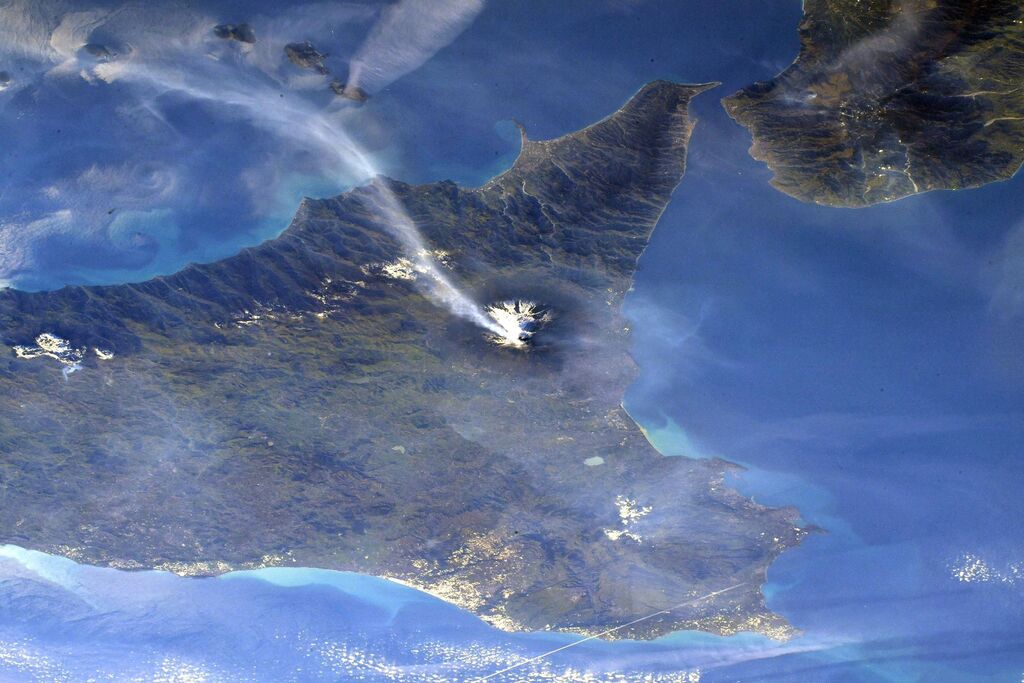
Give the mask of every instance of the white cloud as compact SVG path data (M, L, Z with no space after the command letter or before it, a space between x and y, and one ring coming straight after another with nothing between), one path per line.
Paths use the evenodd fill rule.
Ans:
M0 223L0 281L9 284L17 281L18 275L32 268L36 260L35 251L36 245L46 238L71 232L74 228L72 210L62 209L36 219L25 222L12 221Z

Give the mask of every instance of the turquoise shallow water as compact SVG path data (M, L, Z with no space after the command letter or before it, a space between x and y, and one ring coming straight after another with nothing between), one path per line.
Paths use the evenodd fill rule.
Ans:
M694 136L688 172L640 264L635 290L627 303L641 375L625 402L664 452L728 459L748 467L732 483L761 503L797 506L804 520L826 530L780 558L769 570L768 605L805 630L808 639L835 643L809 654L791 654L728 668L722 675L748 681L766 677L830 680L1016 680L1024 647L1018 490L1024 474L1019 455L1024 436L1021 366L1014 348L1021 342L1021 307L1006 291L1018 284L1021 178L969 192L932 193L856 212L808 206L782 196L765 184L767 173L744 154L748 139L708 100L695 105L706 127Z
M477 185L514 159L516 142L507 122L514 117L537 139L562 134L605 116L650 78L725 82L693 105L700 123L692 141L688 172L640 264L635 289L627 301L640 376L625 400L628 408L664 454L727 458L748 468L731 482L760 503L797 506L804 520L824 529L771 566L765 591L769 604L805 633L785 644L748 633L729 638L682 632L651 643L588 642L498 680L640 680L641 672L687 680L896 681L1019 680L1024 670L1024 590L1021 515L1024 362L1021 358L1022 178L970 192L928 194L858 212L803 205L769 188L767 170L747 156L748 136L725 116L715 98L781 69L795 56L799 2L730 0L711 6L698 2L492 4L452 46L369 102L353 121L383 169L402 180L427 181L446 177ZM9 680L315 680L468 680L524 661L573 640L557 633L507 635L438 600L382 579L311 569L258 570L199 580L92 568L8 546L0 552L0 672ZM320 174L293 149L295 170L272 193L272 206L257 223L227 221L217 204L186 219L150 221L137 250L96 251L78 271L94 281L132 280L222 255L280 232L298 194L329 194L344 185ZM66 267L41 261L31 276L51 284L69 276ZM197 159L197 174L231 171Z
M125 680L134 675L140 680L308 680L427 681L472 680L575 641L575 636L552 633L511 635L491 628L470 615L422 593L385 580L350 573L298 568L276 568L230 573L214 579L187 579L164 572L127 573L78 565L68 560L5 545L0 550L3 619L0 623L0 669L15 680ZM677 633L650 643L590 641L527 667L516 669L498 680L601 680L600 676L626 676L625 681L653 675L652 680L676 680L681 671L696 676L700 668L793 649L753 634L722 638L700 633Z

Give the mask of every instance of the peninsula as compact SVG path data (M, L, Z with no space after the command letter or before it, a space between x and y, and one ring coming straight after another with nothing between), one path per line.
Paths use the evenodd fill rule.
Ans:
M862 207L932 190L972 188L1013 176L1024 161L1024 7L1019 0L804 0L804 17L799 28L801 47L796 61L776 78L747 87L722 101L729 114L753 134L752 157L765 162L774 173L772 185L801 201L844 207Z

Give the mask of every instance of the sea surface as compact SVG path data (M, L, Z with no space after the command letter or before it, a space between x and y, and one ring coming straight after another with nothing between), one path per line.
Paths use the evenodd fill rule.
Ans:
M397 81L358 111L360 130L388 131L374 149L380 169L405 181L448 179L475 186L512 163L518 146L509 121L519 120L535 140L567 133L605 116L651 78L724 83L693 102L699 123L691 142L688 170L644 255L627 305L639 374L625 405L664 454L724 458L747 467L731 483L761 503L796 506L805 522L822 528L771 566L765 591L769 605L804 633L783 644L751 633L725 638L687 631L649 642L587 642L533 662L527 661L577 639L564 633L507 634L423 593L373 577L311 569L265 569L194 580L159 572L124 573L7 546L0 550L0 680L321 681L466 681L516 666L491 680L632 681L1020 681L1024 675L1024 254L1024 177L970 191L930 193L858 211L805 205L770 188L768 170L748 156L749 135L725 115L717 99L785 68L797 52L797 0L491 3L467 31L420 69ZM164 251L131 271L124 260L88 263L89 277L106 282L140 279L196 259L194 245L219 256L285 228L285 216L254 231L168 241ZM295 172L281 196L331 194L353 181ZM43 264L32 275L43 289L71 275Z

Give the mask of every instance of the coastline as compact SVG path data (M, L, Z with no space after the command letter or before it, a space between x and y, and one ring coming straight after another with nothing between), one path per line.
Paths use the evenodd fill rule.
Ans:
M73 432L87 443L68 445L141 470L113 481L89 460L67 463L60 484L71 492L113 486L123 503L99 508L69 531L49 527L25 511L19 533L36 547L90 562L129 569L160 568L191 576L274 565L319 566L402 579L508 630L556 629L593 635L629 623L642 615L737 583L748 588L677 613L667 613L615 636L651 638L690 626L724 634L754 628L781 638L792 634L779 617L766 612L760 587L766 563L804 538L794 510L757 505L721 485L725 463L663 458L620 407L633 376L619 304L632 285L637 263L684 173L691 131L690 99L708 88L656 80L642 87L618 110L575 133L525 145L512 168L481 189L388 182L423 227L427 241L455 255L459 277L473 292L503 282L520 296L541 297L559 312L549 346L515 356L490 348L474 329L443 314L411 284L371 268L395 253L360 190L325 201L305 200L282 237L230 259L138 285L31 294L7 292L0 311L15 342L41 325L58 330L71 349L99 338L117 357L100 367L90 364L53 398L51 410L61 415L106 386L140 386L143 394L193 402L194 387L183 397L174 386L183 372L207 375L201 393L230 408L201 413L229 437L211 440L198 433L181 440L179 419L156 443L135 442L168 421L152 400L135 402L133 411L92 403L123 439L112 456L87 430ZM309 406L300 413L268 405L251 421L248 393L267 380L262 391L280 391ZM46 363L13 360L7 370L19 393L33 394L32 382L46 382ZM190 452L166 478L155 481L137 453ZM39 431L21 435L14 456L38 462ZM709 551L725 535L747 555L742 563ZM225 464L215 481L202 476L211 453ZM542 253L508 253L508 244L540 242ZM92 316L76 316L73 299L91 296ZM477 433L468 428L489 414L498 426ZM359 437L385 415L390 431ZM542 440L545 449L522 452L527 438ZM450 476L450 466L474 473L467 482ZM633 567L649 573L643 586L630 579ZM348 341L328 348L321 338L334 334ZM254 513L267 519L257 535L249 517ZM154 516L149 500L173 501ZM226 544L225 527L248 541ZM333 364L346 368L348 379L324 371ZM12 409L14 427L32 418ZM592 483L585 491L574 485L580 476ZM477 411L464 413L468 394ZM411 373L401 359L418 359ZM585 353L576 339L586 329ZM510 422L510 404L522 415ZM451 459L431 458L441 448Z

